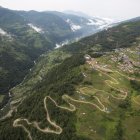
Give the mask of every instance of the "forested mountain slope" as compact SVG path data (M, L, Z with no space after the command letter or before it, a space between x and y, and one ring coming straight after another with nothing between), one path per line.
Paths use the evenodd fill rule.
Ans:
M131 44L137 40L137 37L139 37L140 31L139 21L134 22L130 21L132 22L122 23L122 24L117 26L113 28L110 28L94 35L83 39L81 41L77 42L74 43L69 46L65 47L64 50L74 53L78 52L86 52L88 50L89 52L95 49L96 47L98 50L99 51L108 51L119 48L126 48L130 46L131 46Z
M79 15L67 14L64 12L64 13L53 11L48 12L46 13L51 13L56 15L62 18L70 27L73 32L73 33L75 36L76 37L81 36L83 37L88 36L92 34L102 30L106 28L110 27L113 22L112 20L106 20L101 18L91 17L90 16L88 17L83 16Z
M33 61L37 59L44 51L52 50L56 47L56 43L58 44L66 40L70 40L79 37L77 38L87 35L86 30L76 32L79 30L83 30L79 26L85 26L89 21L84 18L72 15L63 14L58 12L43 12L31 11L27 12L23 11L16 11L0 7L0 63L0 94L5 94L12 87L21 81L33 65ZM94 33L98 31L97 27L95 26L89 26L88 29L90 33ZM69 18L75 23L68 23L67 20ZM94 31L90 30L94 27ZM79 21L83 20L83 22ZM13 74L16 73L16 75Z
M140 87L139 59L140 41L140 21L135 22L128 22L86 38L74 43L48 53L44 53L38 60L35 66L31 70L22 83L10 90L12 98L9 104L1 110L0 129L0 135L2 140L17 140L19 139L24 140L28 139L33 140L42 140L46 139L53 140L133 140L139 140L140 134L139 121L140 123L140 97L139 93Z
M48 50L52 48L52 43L46 37L39 33L35 31L27 25L26 21L20 16L14 12L10 10L4 8L0 8L0 94L5 94L10 88L18 83L22 80L29 70L33 65L33 61L38 58L39 55Z
M18 11L17 13L19 14L27 20L27 21L35 26L40 27L38 28L42 29L42 32L47 35L50 39L51 40L56 43L63 41L66 39L69 39L73 37L73 34L70 28L70 27L63 19L56 15L51 13L41 12L34 11L24 12Z
M44 12L30 11L27 12L23 11L17 11L18 14L22 16L28 21L32 23L34 25L41 28L44 32L45 34L49 35L50 39L57 43L62 41L63 40L78 38L87 36L97 32L107 27L112 23L103 19L97 18L89 18L64 13L55 11L48 11Z

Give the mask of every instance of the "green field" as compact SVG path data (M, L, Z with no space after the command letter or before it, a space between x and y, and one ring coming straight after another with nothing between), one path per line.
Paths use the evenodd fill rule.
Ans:
M86 136L94 140L117 140L121 139L132 140L138 140L140 136L140 126L139 122L140 118L140 111L139 113L140 105L140 97L137 90L132 87L129 78L134 78L129 76L129 74L120 70L117 66L118 61L111 68L110 65L114 62L109 61L111 53L110 55L97 58L98 65L102 66L103 65L107 65L107 68L113 70L114 72L109 73L101 71L97 69L93 69L87 64L81 67L81 69L85 76L83 83L79 86L77 88L78 93L73 96L73 98L92 103L94 103L100 107L99 101L95 100L94 96L98 97L98 98L102 103L108 109L109 113L105 113L101 111L97 108L91 105L83 104L79 104L77 107L77 122L76 126L78 135ZM131 60L137 61L137 57L135 54L135 58L132 54ZM119 91L127 92L127 97L124 97L124 93ZM130 51L133 50L134 52L134 46L128 50ZM137 77L138 81L140 77Z
M0 103L3 101L4 95L0 95Z

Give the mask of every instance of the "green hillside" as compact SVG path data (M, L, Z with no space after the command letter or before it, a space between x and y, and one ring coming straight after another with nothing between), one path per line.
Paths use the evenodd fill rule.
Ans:
M14 12L10 10L4 8L0 8L0 28L5 31L8 35L1 35L0 33L0 58L1 56L0 63L0 93L5 93L9 89L21 81L33 65L33 61L38 58L40 54L41 54L45 51L49 50L52 46L51 42L45 37L40 34L36 32L32 29L28 27L25 20Z
M45 52L52 50L57 46L55 45L63 44L66 40L69 41L78 37L78 38L84 35L88 35L90 30L90 34L98 31L98 27L90 26L86 25L89 21L85 18L67 14L56 12L47 12L27 11L29 12L21 11L16 11L1 7L0 8L0 64L0 94L6 95L9 89L13 87L18 83L20 83L33 65L33 61L37 60L39 56ZM67 20L69 17L72 23L68 23ZM74 27L80 30L72 29Z
M140 42L140 21L125 23L81 40L70 45L64 46L63 48L52 51L48 53L44 53L38 60L36 65L31 70L22 83L10 90L13 97L9 105L8 105L1 111L0 134L2 140L17 140L19 139L24 140L28 139L33 140L42 140L46 139L53 140L127 140L139 140L140 136L140 96L139 92L140 88L139 58Z
M29 23L33 23L33 24L38 26L42 28L46 35L54 42L60 42L66 39L68 39L73 37L73 33L71 31L70 27L63 19L58 16L54 14L43 12L30 11L28 12L19 12L18 10L18 14L24 17Z
M70 28L70 26L63 18L52 12L47 12L27 11L29 12L21 11L16 11L0 7L0 62L0 94L1 94L5 95L12 86L13 88L16 84L21 82L25 76L29 71L30 67L31 69L34 64L32 63L43 53L53 49L56 47L56 43L58 44L66 40L70 40L73 38L81 36L83 33L74 34L74 33ZM1 34L4 30L5 35ZM75 18L78 19L79 17L72 16ZM8 100L5 100L4 104Z

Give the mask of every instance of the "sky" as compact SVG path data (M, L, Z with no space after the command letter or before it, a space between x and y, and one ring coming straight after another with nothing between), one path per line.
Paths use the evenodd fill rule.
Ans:
M5 7L10 9L19 10L29 10L46 11L51 10L60 11L71 10L76 11L80 11L85 13L91 16L101 17L114 19L115 20L120 20L129 19L135 17L140 16L140 0L0 0L0 6Z

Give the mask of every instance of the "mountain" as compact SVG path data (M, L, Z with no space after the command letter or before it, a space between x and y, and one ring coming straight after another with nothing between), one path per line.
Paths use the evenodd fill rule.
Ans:
M44 33L45 34L52 40L55 42L60 42L71 37L73 35L68 24L61 18L54 14L50 13L43 12L31 11L27 12L23 11L18 11L18 15L19 14L26 19L29 23L29 24L33 24L33 25L38 27L41 28Z
M139 64L140 24L140 20L133 22L128 22L100 32L91 36L81 39L81 40L54 50L47 52L40 56L35 65L30 71L23 81L18 85L10 90L10 96L12 97L8 104L1 110L0 114L1 116L0 121L0 132L2 140L16 140L20 139L24 140L28 139L33 140L42 140L46 139L51 140L94 140L92 139L101 140L133 140L131 139L139 140L140 134L139 130L140 122L140 113L139 104L140 100L139 96L140 84Z
M37 59L43 52L51 50L56 47L66 43L70 40L72 40L76 38L80 38L99 31L99 27L102 23L99 25L92 20L86 19L86 18L73 15L68 15L63 13L55 12L47 12L27 11L29 12L23 11L15 11L1 7L0 8L0 58L1 56L0 65L0 93L3 94L22 80L29 70L33 65L33 61ZM16 75L13 74L16 73Z
M29 70L33 65L33 61L39 57L43 52L48 50L51 49L52 45L51 41L47 39L47 37L39 33L34 30L29 26L27 24L26 20L19 15L13 11L8 9L2 8L0 8L0 59L0 88L0 93L3 94L9 90L10 88L14 86L22 80Z
M90 35L99 31L109 26L112 22L112 21L102 19L98 18L93 18L78 16L76 15L63 13L55 11L49 11L43 12L31 11L27 12L23 11L18 11L18 15L19 14L25 18L26 20L39 27L47 34L48 33L51 37L52 40L57 43L63 40L67 40L67 38L68 38L72 39L77 37L78 38L84 37L88 35Z
M113 22L112 20L100 18L81 15L79 14L80 15L65 13L67 12L62 13L54 11L49 12L55 14L59 16L65 20L70 26L72 31L76 33L78 33L84 37L90 35L99 31L103 29L108 28L108 26L112 24Z

